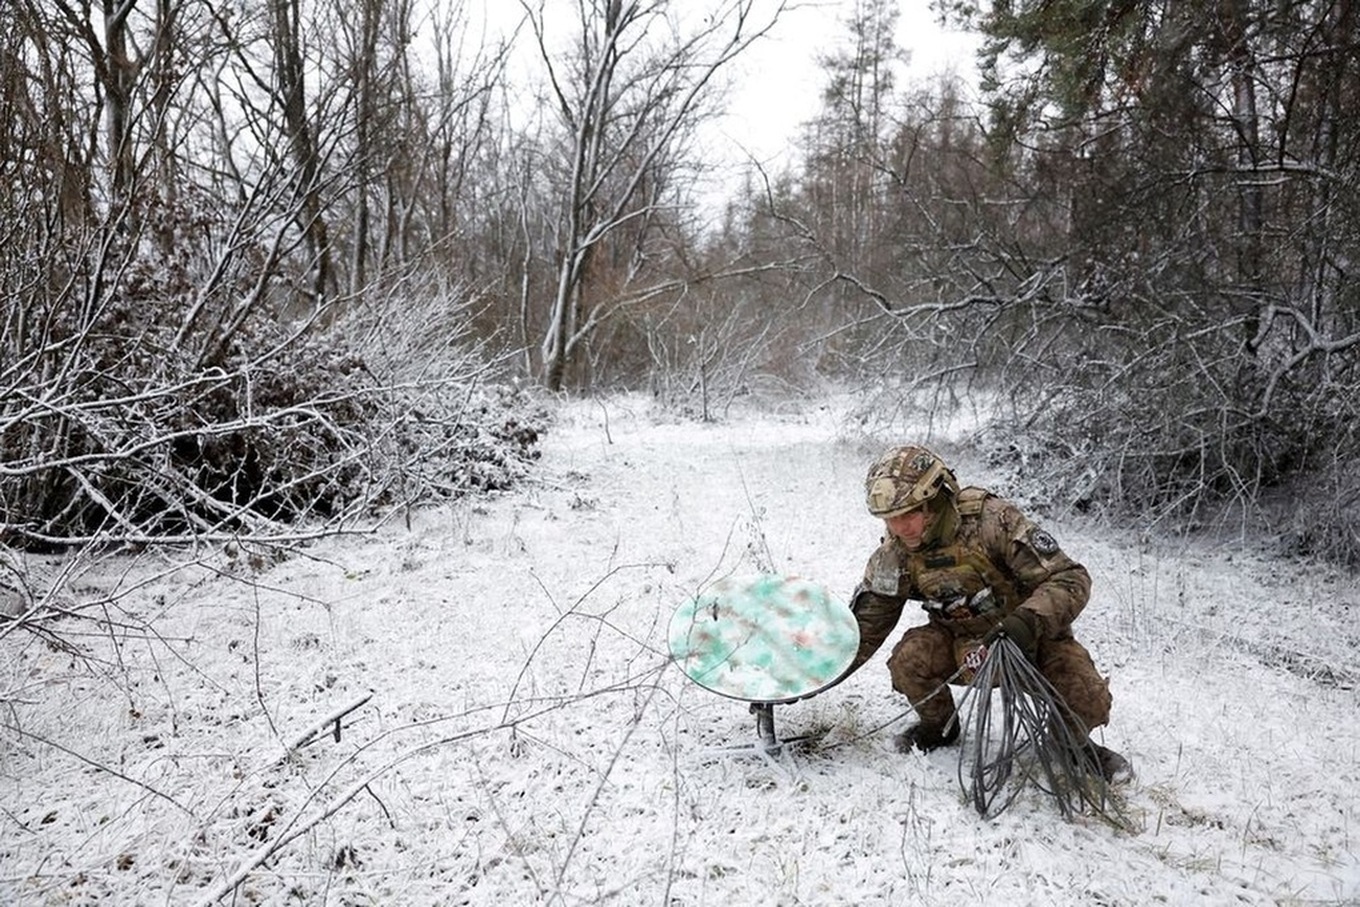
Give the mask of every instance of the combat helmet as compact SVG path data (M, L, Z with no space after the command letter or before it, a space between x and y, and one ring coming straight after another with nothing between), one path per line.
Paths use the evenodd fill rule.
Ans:
M865 481L867 507L872 515L886 520L906 513L931 502L943 488L951 501L959 494L959 486L953 473L936 454L925 448L917 446L903 446L890 449L877 459L870 468Z

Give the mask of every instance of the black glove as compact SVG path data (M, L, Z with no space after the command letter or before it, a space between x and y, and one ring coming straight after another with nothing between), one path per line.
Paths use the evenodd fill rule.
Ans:
M1034 662L1037 654L1039 617L1031 611L1019 608L1007 616L984 637L983 642L988 645L1003 637L1007 638L1015 644L1030 662Z

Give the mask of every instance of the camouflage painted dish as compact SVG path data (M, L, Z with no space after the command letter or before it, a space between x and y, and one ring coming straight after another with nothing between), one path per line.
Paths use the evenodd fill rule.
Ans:
M716 693L744 701L778 703L790 702L815 694L840 677L853 660L859 644L858 624L847 606L831 597L824 588L803 578L763 575L752 578L722 580L680 606L673 615L668 632L671 654L689 679Z

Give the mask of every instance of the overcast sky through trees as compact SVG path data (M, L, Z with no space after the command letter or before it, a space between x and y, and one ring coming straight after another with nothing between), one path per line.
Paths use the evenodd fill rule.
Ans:
M795 8L785 13L770 40L754 48L744 63L738 61L740 75L722 131L730 141L750 149L759 160L778 162L798 135L799 126L817 112L825 78L817 59L848 39L846 21L855 0L840 1ZM975 70L973 52L977 44L976 36L942 29L926 2L903 2L896 43L910 54L907 79L921 80L948 68L967 76Z
M817 113L826 79L818 59L849 39L846 21L854 9L855 0L830 0L826 2L795 4L785 11L767 40L757 42L727 73L733 84L725 116L706 128L708 149L715 159L712 163L728 164L735 180L751 158L776 171L791 162L801 125ZM923 80L950 70L971 79L976 70L974 56L979 39L974 35L945 29L924 0L902 2L896 43L909 54L906 80ZM467 8L474 31L485 24L488 41L510 33L523 19L523 7L491 0L468 0ZM731 187L720 183L705 195L718 207L725 201ZM534 66L534 54L526 35L521 35L525 59Z

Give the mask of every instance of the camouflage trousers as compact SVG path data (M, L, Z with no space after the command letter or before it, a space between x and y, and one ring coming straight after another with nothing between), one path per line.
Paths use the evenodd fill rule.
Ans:
M894 689L906 696L925 726L942 727L955 715L954 699L946 683L960 666L955 636L941 626L928 624L908 630L894 648L888 662ZM1097 670L1087 650L1073 638L1041 640L1036 659L1037 669L1063 699L1070 711L1081 723L1078 733L1088 732L1108 722L1112 699L1107 681Z

